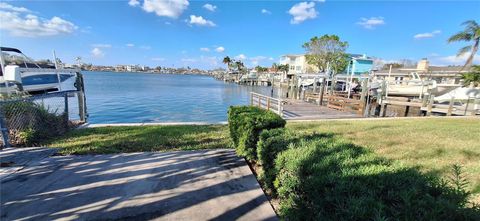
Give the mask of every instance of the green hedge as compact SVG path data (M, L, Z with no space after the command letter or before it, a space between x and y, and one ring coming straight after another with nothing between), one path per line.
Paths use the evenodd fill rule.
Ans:
M256 146L258 141L259 135L263 130L268 129L280 128L285 126L286 121L273 112L264 110L257 107L247 106L231 106L228 111L228 118L230 135L235 146L237 154L244 157L249 160L256 160Z
M262 167L263 173L259 174L259 178L263 183L265 187L272 191L273 195L275 192L273 184L276 176L275 166L274 162L278 154L288 149L289 145L299 140L300 136L296 134L289 130L282 128L276 128L278 129L265 130L260 134L258 143L257 144L257 154L258 162Z
M298 142L291 148L279 154L275 162L278 173L275 182L280 201L280 215L287 220L480 220L480 210L477 205L470 208L466 207L468 194L461 187L453 188L443 181L423 175L415 169L403 167L377 157L372 153L350 143L333 139L324 138Z

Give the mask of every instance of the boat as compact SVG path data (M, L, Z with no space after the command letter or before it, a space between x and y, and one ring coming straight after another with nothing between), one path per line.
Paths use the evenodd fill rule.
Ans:
M458 84L439 84L434 80L422 80L417 72L413 72L409 74L411 75L411 79L407 81L396 81L387 85L387 95L412 97L417 96L421 97L425 93L430 90L430 92L436 96L443 95L462 86Z
M29 58L18 49L6 47L0 47L1 54L0 59L1 64L0 75L0 92L5 93L11 93L17 91L23 91L32 94L44 93L53 91L57 91L61 89L61 83L75 76L80 71L77 69L59 69L54 66L46 64L41 65Z

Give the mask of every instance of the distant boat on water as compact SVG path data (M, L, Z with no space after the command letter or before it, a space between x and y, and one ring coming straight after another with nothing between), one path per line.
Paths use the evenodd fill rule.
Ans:
M0 47L1 55L0 61L1 65L0 74L0 93L11 93L17 91L25 91L32 94L37 93L42 93L60 90L60 84L75 75L80 70L74 69L59 69L55 66L46 64L39 64L32 60L22 53L19 49L6 47Z

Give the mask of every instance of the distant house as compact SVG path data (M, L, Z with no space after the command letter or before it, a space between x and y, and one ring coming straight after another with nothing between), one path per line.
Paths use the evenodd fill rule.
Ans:
M290 69L286 77L289 78L294 75L303 74L311 74L318 73L319 69L315 66L307 63L306 59L305 54L292 54L288 55L283 55L279 63L283 65L288 64ZM350 60L348 66L342 74L351 74L358 75L368 73L372 70L373 66L373 62L374 62L372 58L368 57L364 54L363 55L357 54L348 54Z
M350 59L349 64L344 72L344 74L355 75L359 75L363 74L368 73L372 70L374 62L372 58L368 57L364 54L363 55L357 54L348 54Z

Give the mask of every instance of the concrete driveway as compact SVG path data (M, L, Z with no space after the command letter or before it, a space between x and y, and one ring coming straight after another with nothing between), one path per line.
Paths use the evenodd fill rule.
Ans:
M0 184L1 198L1 213L0 220L51 220L55 219L68 220L200 220L278 220L274 212L253 174L243 159L236 156L234 150L203 150L199 151L181 151L162 153L136 153L126 154L46 157L2 179Z

